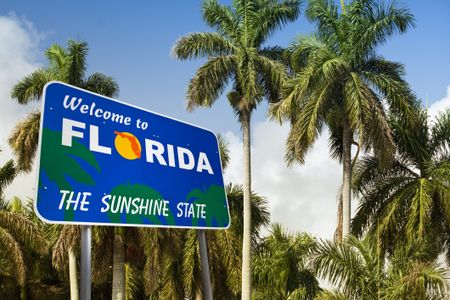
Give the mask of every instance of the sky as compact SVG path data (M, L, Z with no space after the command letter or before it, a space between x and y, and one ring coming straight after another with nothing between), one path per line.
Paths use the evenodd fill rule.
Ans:
M39 108L39 103L23 106L16 103L9 96L12 87L19 79L40 67L47 66L43 52L54 42L64 46L69 38L85 40L89 43L88 73L102 72L116 79L120 86L120 100L206 128L223 135L229 144L232 156L231 163L224 176L226 182L242 183L242 141L239 125L225 98L221 96L211 109L198 109L193 112L185 112L185 92L189 80L203 61L178 61L171 54L172 45L182 36L192 32L212 31L203 23L201 15L201 1L76 1L31 1L1 0L0 5L0 133L0 166L12 156L7 143L9 133L16 123L34 109ZM267 105L261 104L252 119L252 186L255 191L268 198L273 221L282 223L292 231L305 231L323 238L331 238L336 224L336 195L341 179L342 172L337 162L329 158L326 133L318 141L306 160L306 165L287 168L283 160L285 141L289 128L267 120ZM378 49L378 53L391 60L403 63L407 72L406 79L415 93L434 114L450 106L450 12L450 2L443 0L429 1L396 1L410 9L416 19L416 26L403 35L395 35ZM306 21L303 8L300 18L272 36L267 45L288 46L297 35L314 32L314 25ZM26 176L20 176L6 191L7 196L33 197L36 175L35 171ZM353 201L353 207L357 207L357 201Z

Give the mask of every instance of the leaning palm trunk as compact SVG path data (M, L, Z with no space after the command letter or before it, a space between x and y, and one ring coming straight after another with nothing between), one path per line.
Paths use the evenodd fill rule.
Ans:
M342 198L342 239L348 236L350 232L351 206L351 175L352 171L351 154L351 149L352 141L351 130L348 126L344 126L343 131L343 175Z
M112 295L112 300L125 300L125 264L124 245L121 235L116 234L114 239L113 266L113 272Z
M77 272L76 257L72 247L68 251L69 267L69 271L70 291L70 299L73 300L78 300L79 298L79 293L77 276Z
M243 210L243 243L242 266L242 300L251 300L251 291L252 287L251 282L251 203L250 199L251 193L251 163L250 140L250 112L246 111L242 115L241 119L243 136L243 175L244 179L243 186L244 201Z

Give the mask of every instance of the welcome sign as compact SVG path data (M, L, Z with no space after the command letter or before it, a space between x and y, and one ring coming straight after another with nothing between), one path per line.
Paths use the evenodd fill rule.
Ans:
M44 87L40 139L39 169L35 210L39 217L49 223L173 227L208 228L228 228L230 221L228 205L224 187L217 137L210 131L59 82L51 82Z

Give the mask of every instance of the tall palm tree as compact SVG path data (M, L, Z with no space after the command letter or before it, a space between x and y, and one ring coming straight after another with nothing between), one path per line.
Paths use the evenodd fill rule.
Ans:
M270 58L269 52L270 48L262 48L264 44L274 31L288 22L296 19L299 13L299 6L300 0L239 0L233 1L232 7L219 4L216 0L205 0L202 5L203 18L208 25L217 32L197 33L188 34L176 42L173 52L177 58L183 60L197 58L207 58L206 63L197 70L196 74L189 83L187 94L187 108L191 110L198 106L210 107L220 96L228 83L232 84L233 91L227 96L236 112L242 129L244 154L243 160L244 178L244 230L242 272L242 299L251 299L251 211L250 207L251 181L250 148L250 124L251 114L261 100L265 98L273 101L278 99L278 91L286 76L285 67L280 63Z
M359 240L352 236L348 236L341 242L323 242L318 245L313 258L313 265L319 276L329 280L331 284L337 287L336 291L324 291L318 294L317 299L410 299L445 299L450 284L446 281L445 269L438 266L436 261L429 261L428 249L420 243L404 245L386 260L383 255L378 244L368 239Z
M386 163L395 151L392 134L385 115L386 107L393 112L407 115L412 123L414 113L412 107L413 98L406 82L402 78L404 70L402 65L388 61L376 54L376 48L397 32L403 33L414 23L413 17L407 9L397 7L395 3L387 4L369 0L356 0L342 7L342 13L338 14L338 8L332 0L310 0L306 13L308 19L317 24L317 34L299 38L290 48L293 76L286 84L283 100L273 107L273 116L279 120L290 119L291 127L287 141L286 160L289 165L295 162L304 163L305 156L326 125L330 133L330 149L332 157L339 159L343 165L342 197L343 201L343 236L349 235L351 206L351 145L356 144L363 150L371 149Z
M380 168L380 162L378 158L369 154L359 161L357 165L354 180L354 190L361 200L355 217L352 222L352 230L354 234L361 235L368 231L371 236L379 234L383 243L383 249L392 250L397 244L406 241L422 240L434 246L436 256L441 252L445 252L447 256L447 261L450 262L450 129L450 109L439 115L433 122L428 119L426 111L420 111L420 127L410 128L402 118L391 118L391 123L394 130L394 138L399 147L393 163L387 168Z
M255 299L277 299L281 300L296 299L313 299L319 288L319 284L312 271L308 266L310 253L314 249L316 242L313 238L306 234L292 234L288 232L279 224L276 223L271 225L270 234L262 239L258 246L254 260L253 276L255 284Z
M100 73L94 73L86 78L86 74L87 64L86 59L88 50L88 46L86 42L69 40L67 44L67 50L56 44L54 44L46 50L45 54L49 62L49 66L38 70L26 76L13 87L11 94L12 98L16 99L20 104L27 104L33 101L38 101L42 95L44 85L53 80L57 80L95 92L107 96L112 97L117 95L119 91L118 85L112 78ZM40 112L36 111L31 113L23 120L17 124L9 139L9 143L17 159L17 169L25 171L30 171L32 167L38 144L39 131L40 125ZM68 248L69 262L69 272L71 275L71 293L73 299L78 297L76 277L72 278L76 273L76 262L74 250L70 247ZM71 245L71 242L57 244ZM63 234L62 239L69 237ZM62 230L61 233L65 232L67 230ZM73 241L75 237L70 238Z

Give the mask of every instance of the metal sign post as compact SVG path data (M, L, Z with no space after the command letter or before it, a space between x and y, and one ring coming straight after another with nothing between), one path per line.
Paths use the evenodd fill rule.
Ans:
M205 232L204 230L198 230L197 235L199 243L200 256L201 260L202 277L203 287L203 296L205 300L211 300L213 299L210 275L208 258L208 254L206 241Z
M80 279L81 283L80 287L81 287L80 295L82 300L91 300L91 226L81 226L81 268Z

